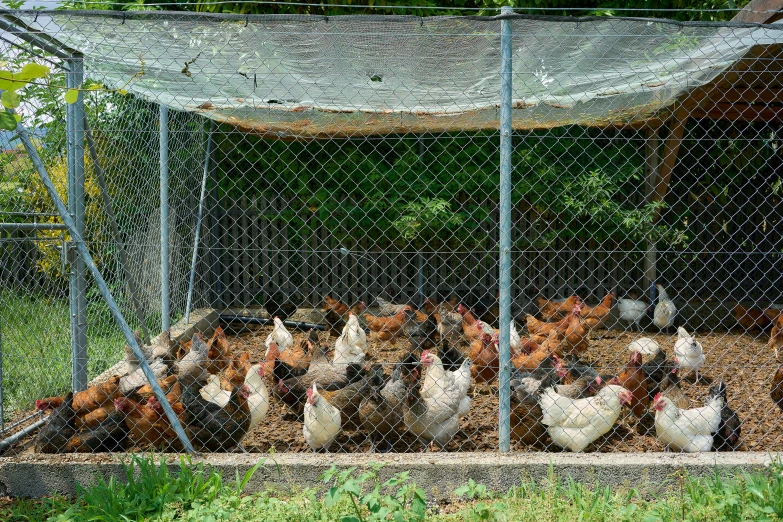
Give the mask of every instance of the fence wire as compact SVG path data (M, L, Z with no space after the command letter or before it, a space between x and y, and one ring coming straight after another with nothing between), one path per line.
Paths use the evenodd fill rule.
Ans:
M497 451L499 447L499 245L500 241L498 112L500 21L493 18L382 18L232 17L20 11L1 15L85 51L84 108L95 150L85 149L85 241L130 325L139 328L144 354L198 451ZM783 446L783 371L777 359L783 343L783 218L781 208L781 31L768 27L668 24L626 19L584 22L513 18L514 96L511 166L511 442L513 451L779 451ZM91 279L86 286L88 389L70 394L72 335L68 279L73 259L67 230L13 229L12 224L62 224L26 154L12 141L5 145L0 193L0 382L3 438L45 418L37 433L0 447L15 454L183 449ZM27 87L21 112L60 196L66 199L68 180L63 69L55 67L47 85ZM170 332L161 332L160 103L171 107L168 124ZM41 56L2 44L12 68ZM390 61L387 45L410 52ZM459 44L481 41L460 57ZM327 92L340 107L322 103ZM143 61L144 77L133 79Z

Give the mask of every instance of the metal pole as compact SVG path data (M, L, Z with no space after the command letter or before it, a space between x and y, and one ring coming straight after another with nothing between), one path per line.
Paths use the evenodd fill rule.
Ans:
M647 132L646 147L646 174L645 187L646 201L650 202L653 199L658 181L658 175L660 168L660 141L658 129L652 129ZM657 277L656 269L657 257L657 251L655 242L648 240L647 247L644 258L644 264L643 285L648 288L650 303L654 304L656 297L656 289L655 284Z
M499 444L501 452L510 452L510 367L511 275L511 179L512 127L511 123L512 81L512 21L504 18L501 22L501 82L500 105L500 175L499 192L500 204L499 215L500 227L499 248L499 325L500 329L499 348ZM501 15L513 13L510 7L502 7Z
M160 104L160 228L161 250L161 299L162 331L170 330L170 316L169 245L168 166L168 108Z
M5 432L4 415L3 383L3 361L2 338L2 322L0 322L0 432Z
M140 365L158 400L161 404L170 423L187 452L192 453L194 450L176 414L172 409L166 397L135 339L133 333L125 320L104 280L102 275L93 260L85 244L65 206L58 194L37 152L33 146L26 129L19 123L17 131L30 158L59 213L70 233L72 241L78 250L87 268L91 273L100 292L132 351L140 361Z
M197 259L204 205L206 194L206 185L211 166L210 160L213 142L212 133L214 129L214 122L210 120L207 138L204 170L202 180L197 220L195 231L194 244L191 262L191 266L186 303L185 320L185 324L189 324L189 319L192 302L192 296L194 284Z
M131 273L129 261L121 238L112 203L108 191L102 169L100 165L96 147L85 114L84 123L85 135L88 148L106 212L118 250L121 265L127 282L133 308L142 332L143 340L146 344L150 344L150 337L146 325L140 302L139 301L135 279Z
M38 223L0 223L0 231L6 232L38 230L67 230L66 226L62 224Z
M77 233L81 238L84 234L84 187L85 183L84 168L84 111L83 96L80 91L76 103L66 105L67 160L68 172L68 205ZM74 254L69 277L69 290L72 362L72 390L77 391L87 388L87 349L86 288L86 272L84 261L78 256ZM66 86L73 89L81 88L84 78L82 57L68 59L69 70L66 74Z

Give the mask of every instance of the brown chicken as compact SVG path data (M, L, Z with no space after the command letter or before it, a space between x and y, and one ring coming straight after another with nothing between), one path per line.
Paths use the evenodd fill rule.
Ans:
M538 344L542 344L549 336L554 331L561 333L564 339L562 345L566 352L575 352L578 354L585 352L589 346L589 330L582 322L580 315L583 304L577 304L566 317L555 323L548 323L540 321L529 315L526 316L528 332L531 336L532 341Z
M146 402L153 394L152 386L148 384L138 389L134 394L132 398L135 400L142 402ZM177 375L172 375L162 379L158 379L158 383L165 395L166 394L170 393L174 385L177 384Z
M518 369L532 372L537 369L542 362L552 355L563 356L560 347L564 339L563 334L555 330L550 333L548 338L536 349L529 354L522 352L518 354L511 359L512 364Z
M120 395L120 389L119 385L120 379L120 375L115 375L104 383L90 387L86 390L73 394L73 408L78 415L83 415L101 407ZM63 404L64 397L50 397L48 398L36 400L36 409L42 411L49 409L56 408Z
M462 304L457 307L457 311L463 318L462 326L463 328L463 334L469 343L480 338L480 337L484 331L483 323L477 319L469 309ZM491 335L492 332L485 332Z
M77 430L88 428L94 428L107 419L115 410L113 402L109 402L102 406L82 415L77 416L75 420L75 426Z
M226 390L230 390L243 385L248 372L252 365L251 360L251 356L249 352L243 351L235 356L219 376L221 387Z
M218 326L213 335L207 343L209 363L206 370L211 374L218 374L226 368L232 359L232 351L228 340L221 326Z
M779 314L773 324L770 334L770 338L767 345L775 351L775 358L778 359L780 349L783 348L783 313Z
M578 304L582 304L581 300L576 294L563 301L546 300L542 297L537 297L536 299L542 318L546 321L560 319L567 314Z
M345 315L347 318L347 314L350 309L349 306L336 299L335 299L328 295L325 295L323 299L323 311L332 311L341 316Z
M411 309L408 305L393 316L385 317L378 317L368 314L364 314L363 317L368 327L380 341L388 341L395 345L396 338L402 335L402 329L405 319L405 310ZM427 320L425 315L424 320Z
M310 365L311 359L311 350L312 342L308 339L303 339L281 355L276 343L270 343L266 360L264 363L264 374L270 376L274 382L300 376L305 374Z
M580 316L589 329L593 329L602 324L605 319L609 314L613 303L615 299L615 292L611 292L605 296L601 303L593 307L583 306L580 311Z
M739 325L747 331L760 330L766 329L773 321L765 311L758 308L746 307L737 302L733 309L733 314Z
M647 378L642 369L642 355L635 351L630 354L630 358L624 369L615 377L610 380L608 384L614 384L622 386L631 392L632 396L629 406L632 411L637 418L641 418L649 405L650 399L648 393L648 385Z
M469 357L471 361L471 367L470 369L473 380L480 382L489 383L494 380L497 376L499 368L499 359L498 346L493 338L490 334L484 333L477 339L472 342L469 351Z
M326 312L324 319L328 327L331 336L336 337L340 336L348 318L349 311L359 316L364 312L365 304L362 302L351 307L327 295L324 299L322 310Z
M778 406L783 411L783 366L780 366L773 377L773 382L770 395L772 399Z
M125 421L131 441L137 446L144 447L165 448L178 439L165 416L161 414L148 403L141 403L124 397L115 399L114 403L117 410L125 414ZM149 401L155 402L152 397Z

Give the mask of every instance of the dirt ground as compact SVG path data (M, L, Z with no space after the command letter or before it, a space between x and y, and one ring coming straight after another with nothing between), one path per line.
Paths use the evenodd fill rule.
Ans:
M710 384L721 379L727 383L729 404L742 420L742 440L739 450L762 451L780 451L783 447L783 414L769 396L772 377L778 366L766 345L767 335L759 335L758 340L748 333L712 332L696 336L705 349L707 361L696 384L686 377L681 382L682 389L693 402L694 407L702 405ZM488 390L479 386L469 413L462 421L461 430L447 447L449 451L498 451L498 392L496 382ZM272 398L273 402L265 422L248 435L243 444L248 451L266 452L270 450L299 452L308 450L302 435L302 426L283 404ZM584 357L602 374L616 374L628 360L627 346L633 339L643 336L654 338L671 358L676 335L601 330L594 332L590 348ZM630 414L615 425L614 430L596 444L593 450L603 452L630 452L663 451L664 447L645 426L653 427L651 418L637 422ZM263 342L271 328L260 328L254 331L239 331L231 342L235 350L249 350L257 360L264 356ZM394 345L369 339L371 358L384 363L398 361L406 352L408 345L404 340ZM352 432L340 436L331 450L340 452L367 452L371 446L362 433ZM416 451L421 448L412 437L404 437L394 445L394 451ZM547 448L548 440L543 440L540 445L528 446L518 442L514 451L560 451L560 448ZM293 332L296 340L305 333ZM392 367L390 363L385 373L390 374Z
M727 383L729 404L742 420L741 443L737 450L758 451L783 451L783 414L769 396L772 378L778 366L771 351L766 346L768 335L714 331L696 335L705 350L707 361L696 384L686 377L681 382L682 389L693 402L693 406L701 406L711 384L721 379ZM460 430L447 447L447 451L498 451L498 410L497 383L471 390L473 401L469 413L462 421ZM242 444L247 452L308 452L302 433L302 423L270 393L271 408L263 423L248 434ZM626 347L633 339L643 336L654 338L671 359L676 335L599 330L593 333L590 348L584 356L601 374L615 374L625 365L629 354ZM642 452L663 451L665 447L655 438L651 417L638 421L629 413L617 422L613 430L587 450L603 452ZM264 342L272 327L232 325L237 329L227 328L234 352L249 351L254 362L262 361L265 350ZM370 347L368 355L372 360L384 363L386 375L391 373L394 362L399 361L408 351L407 341L398 341L396 345L375 340L368 336ZM369 452L372 445L365 435L357 430L342 433L332 447L331 452ZM421 447L411 435L405 435L392 446L395 452L421 451ZM511 447L515 451L562 451L555 447L550 447L547 435L533 447L518 442ZM32 438L28 438L11 452L18 455L32 452ZM296 341L305 336L306 332L292 331Z

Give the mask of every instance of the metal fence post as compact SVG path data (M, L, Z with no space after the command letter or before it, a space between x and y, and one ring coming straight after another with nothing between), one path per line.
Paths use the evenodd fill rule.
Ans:
M200 236L204 205L206 194L206 186L211 167L211 157L213 142L214 121L210 120L207 132L207 138L204 169L202 180L196 226L194 236L194 242L189 279L185 313L185 323L189 324L190 313L192 304L192 297Z
M499 324L500 329L499 348L499 444L501 453L510 451L510 371L511 271L511 171L512 136L511 115L512 87L512 21L504 18L501 22L501 77L500 110L500 168L499 197L500 201L499 218L500 223L499 252ZM511 7L502 7L501 16L513 13Z
M76 103L66 105L66 134L68 181L68 205L70 213L79 236L84 237L84 188L85 184L84 163L84 109L83 96L80 91ZM87 385L87 337L86 298L86 271L83 259L72 251L73 257L69 277L69 292L72 358L72 390L77 391L85 389ZM75 57L68 60L68 70L66 74L66 86L71 89L81 88L84 79L83 70L83 58Z
M161 301L162 331L170 330L170 287L169 276L170 272L169 239L168 157L168 125L169 121L168 114L168 107L160 105L160 214L161 266L160 270L161 280Z
M17 132L50 197L55 205L60 216L71 234L71 238L86 266L93 276L96 285L132 351L140 361L140 366L152 388L153 392L160 403L171 425L187 452L192 453L194 450L176 414L173 410L135 339L131 330L110 291L101 273L95 264L74 222L64 204L60 198L46 170L42 161L34 147L24 126L18 124Z

